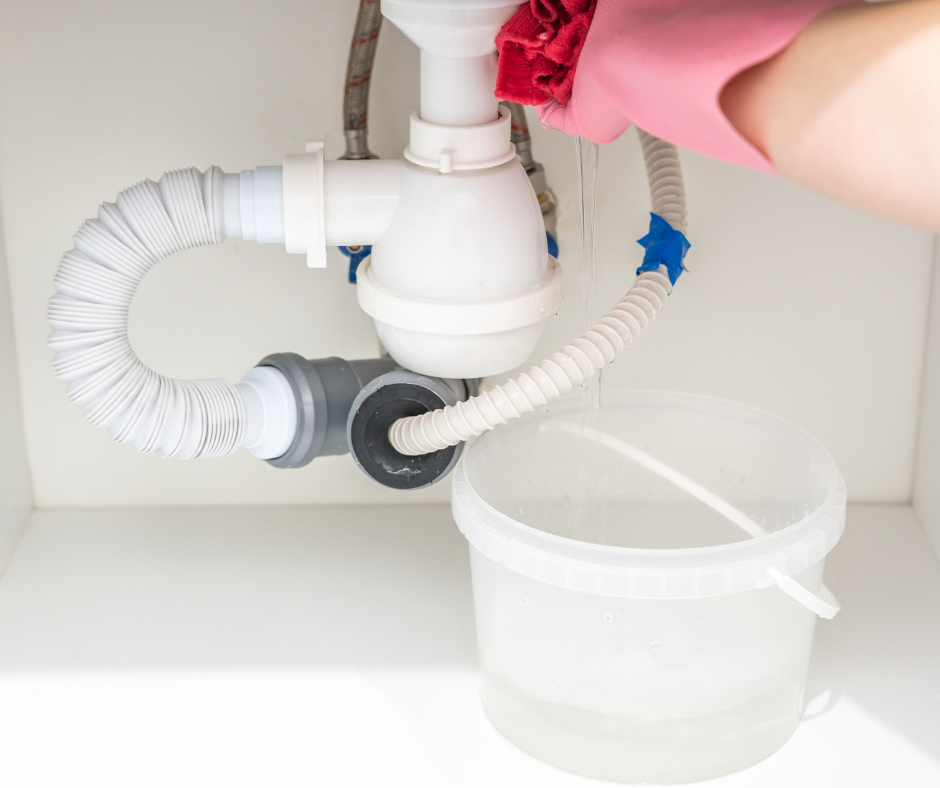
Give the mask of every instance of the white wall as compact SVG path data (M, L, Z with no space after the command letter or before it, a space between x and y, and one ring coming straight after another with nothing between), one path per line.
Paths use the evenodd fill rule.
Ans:
M160 3L111 0L70 4L43 0L5 0L0 6L0 204L6 227L29 451L38 506L183 505L446 500L446 484L418 494L394 493L371 484L347 458L326 458L298 471L278 471L246 454L189 464L140 455L88 426L51 372L44 311L56 265L82 220L134 181L183 166L217 164L228 171L274 163L312 139L325 139L329 158L340 155L342 83L356 4L353 0L168 0ZM906 501L910 498L932 239L929 235L854 212L772 178L687 155L686 161L691 207L689 268L661 320L605 377L605 385L675 388L728 396L771 409L804 425L826 443L840 465L855 501ZM265 354L288 349L314 357L374 355L376 343L370 322L359 312L343 258L333 249L327 271L307 271L302 258L249 242L230 242L221 248L188 253L161 264L145 281L132 314L132 337L143 359L162 372L181 377L221 376L236 381ZM615 302L641 257L634 240L645 233L647 200L641 164L632 134L602 150L600 237L602 306ZM373 85L372 144L381 156L396 156L404 148L408 113L417 107L418 52L390 25L384 26ZM566 312L550 326L541 350L548 351L580 330L574 144L562 134L534 128L535 149L561 202L560 243L568 280Z
M934 269L921 401L921 415L913 499L915 511L931 542L936 553L940 558L940 239L935 248Z
M10 303L3 228L0 221L0 573L6 565L25 526L32 507L32 488L29 474L22 417L18 369Z

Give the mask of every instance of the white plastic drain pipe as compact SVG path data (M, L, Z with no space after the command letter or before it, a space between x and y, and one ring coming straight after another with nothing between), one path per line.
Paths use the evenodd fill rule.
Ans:
M650 323L661 311L672 288L664 267L658 271L641 273L622 300L597 323L576 340L535 367L502 385L463 402L418 416L401 419L393 424L389 436L392 446L402 454L414 456L434 452L477 436L568 393L604 366L612 362ZM674 146L640 130L639 135L649 180L652 210L680 232L686 231L686 202L678 151Z
M310 267L324 267L327 245L372 245L371 262L360 267L358 301L374 320L387 351L402 366L433 377L474 378L514 369L530 355L560 296L560 270L549 261L541 211L527 174L515 160L508 111L500 112L494 94L496 67L495 36L518 7L518 0L461 0L457 4L383 0L381 11L422 49L421 117L412 116L406 162L373 160L325 162L323 142L308 143L306 152L286 155L282 167L262 167L236 175L183 169L131 187L82 226L60 266L49 311L56 370L93 424L108 428L114 438L162 456L205 457L234 452L240 444L267 460L288 449L297 411L276 371L264 367L235 386L220 380L177 381L153 372L136 357L128 339L127 316L135 288L152 265L173 252L234 237L284 243L289 253L305 254Z
M285 157L285 168L266 167L229 176L213 166L203 174L193 168L166 173L157 184L147 180L121 192L114 203L101 204L97 218L86 221L75 236L75 248L64 255L55 280L58 293L50 301L48 315L53 331L48 343L56 352L53 369L68 383L68 397L85 407L85 415L94 425L108 428L114 439L165 457L194 458L230 454L243 444L260 458L276 457L290 445L294 423L287 417L294 407L276 370L261 370L236 386L222 380L177 381L150 370L134 353L127 334L128 311L138 284L156 262L180 250L240 237L266 242L285 242L289 251L304 253L318 265L325 243L335 243L358 225L358 233L381 238L397 213L399 162L338 162L323 166L321 145L303 154ZM571 390L622 351L661 310L672 285L662 271L642 273L621 303L585 335L524 376L457 406L396 423L391 436L395 446L406 455L426 453L463 441ZM685 228L685 201L675 147L641 133L650 180L654 211L680 230ZM312 187L288 188L307 169L324 211L305 211Z
M75 235L75 248L64 255L55 280L58 294L49 301L48 319L54 331L48 342L56 352L54 368L58 376L68 382L67 395L82 406L91 424L108 428L115 441L132 442L139 450L167 457L197 458L228 454L240 447L246 412L235 386L223 380L172 380L149 369L135 354L128 339L128 310L139 282L157 261L183 249L218 243L225 239L224 174L216 167L203 174L192 168L164 174L158 184L147 180L120 193L114 203L102 203L97 218L86 221Z
M57 294L49 300L48 318L53 330L48 342L56 353L53 365L57 375L68 383L67 396L82 406L91 424L107 428L116 441L133 443L137 449L164 457L197 458L231 454L242 445L264 460L280 456L290 446L296 427L296 404L284 375L269 366L253 369L236 386L224 380L175 380L154 372L137 357L128 338L128 312L137 287L150 268L160 260L185 249L224 242L228 236L288 245L288 251L303 253L320 265L327 243L372 242L383 235L398 207L399 161L322 162L322 146L314 146L307 154L285 156L285 167L267 166L228 175L215 166L202 173L193 168L164 173L158 183L146 180L121 192L114 202L100 205L97 218L86 221L75 235L73 249L63 255L55 280ZM313 228L307 206L315 190L319 208L311 214L321 221ZM300 178L311 166L314 172L309 185Z

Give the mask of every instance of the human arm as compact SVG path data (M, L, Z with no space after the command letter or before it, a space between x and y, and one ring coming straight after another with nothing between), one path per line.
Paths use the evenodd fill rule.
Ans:
M517 25L513 42L501 46L499 89L520 94L499 97L536 105L544 124L603 143L618 138L631 123L680 146L736 164L780 174L835 199L909 223L940 231L940 0L911 0L876 4L837 0L539 0L533 4L597 11L589 27L575 13L560 31L588 29L582 47L559 47L562 35L548 41L561 55L549 51L532 13L524 6L517 16L528 17L528 25ZM545 53L557 61L550 91L540 92L539 71L545 72ZM571 94L559 96L555 83Z
M813 190L868 211L940 232L940 0L906 0L892 3L851 5L830 10L816 18L779 54L742 72L728 83L721 95L721 108L737 130L770 159L782 175Z

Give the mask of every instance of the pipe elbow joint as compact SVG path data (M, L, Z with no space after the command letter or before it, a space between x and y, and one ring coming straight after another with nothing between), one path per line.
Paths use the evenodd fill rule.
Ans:
M476 381L448 380L427 377L400 368L392 357L349 361L338 358L308 360L294 353L280 353L266 357L235 386L244 404L245 428L241 445L276 468L302 468L318 457L351 453L358 466L369 476L383 485L398 489L418 489L437 482L450 472L460 455L462 445L417 457L401 455L389 442L389 429L398 419L452 405L476 393Z

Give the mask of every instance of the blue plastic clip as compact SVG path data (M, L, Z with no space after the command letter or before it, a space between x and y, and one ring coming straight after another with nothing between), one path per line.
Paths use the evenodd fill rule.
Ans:
M646 249L643 262L636 272L639 276L642 271L657 271L662 264L666 266L670 281L674 285L681 274L685 269L683 262L686 255L691 246L684 234L676 230L664 219L655 213L651 213L650 228L648 234L636 242Z
M357 271L359 266L362 261L371 254L372 245L365 245L361 246L340 246L339 249L342 254L349 258L349 268L348 281L353 284L357 284Z

